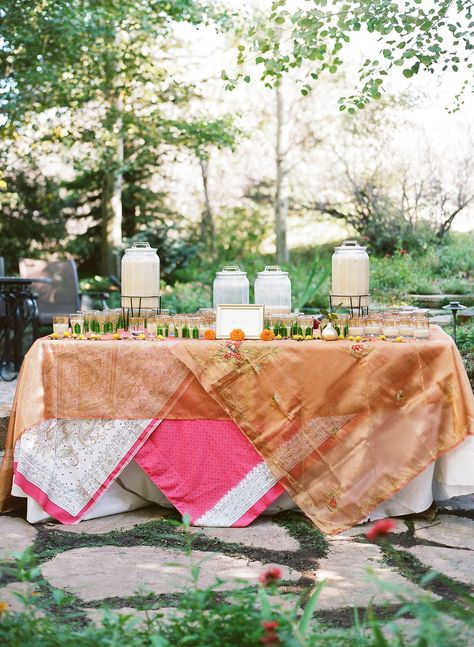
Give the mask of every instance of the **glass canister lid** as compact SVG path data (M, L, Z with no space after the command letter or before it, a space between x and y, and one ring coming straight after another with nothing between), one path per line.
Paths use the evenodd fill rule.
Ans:
M133 247L127 248L125 249L125 253L136 252L149 252L156 253L157 249L158 248L151 248L149 243L144 241L142 242L138 241L140 242L134 242L132 246Z
M216 272L216 276L246 276L247 272L241 270L239 266L224 266L222 270L223 271Z
M348 250L365 251L366 247L361 246L358 242L359 241L351 240L346 240L345 242L344 240L340 246L333 247L335 251L344 251Z
M265 266L265 267L264 271L258 272L258 276L260 277L277 276L288 276L288 272L281 270L280 266L275 265L273 266Z

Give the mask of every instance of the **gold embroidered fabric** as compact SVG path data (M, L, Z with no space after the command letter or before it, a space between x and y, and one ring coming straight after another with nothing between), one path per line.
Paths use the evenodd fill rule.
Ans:
M474 398L459 352L449 336L434 326L430 341L398 343L376 341L355 345L348 341L327 342L244 342L240 344L227 342L179 345L174 347L173 354L186 364L206 390L235 421L265 459L273 473L281 482L302 510L326 533L336 533L364 519L378 504L392 496L442 454L459 444L467 434L474 434ZM267 353L275 343L279 353Z
M281 481L295 501L325 533L335 533L357 523L421 472L432 461L461 442L466 435L474 433L474 398L459 354L451 338L435 327L430 341L399 344L377 341L355 346L349 341L326 342L262 341L229 342L184 340L165 342L116 341L82 342L38 340L27 355L20 378L9 428L5 458L0 473L0 510L11 509L14 503L10 495L14 443L24 430L45 419L103 418L128 419L162 418L187 419L233 419L267 462L275 477Z

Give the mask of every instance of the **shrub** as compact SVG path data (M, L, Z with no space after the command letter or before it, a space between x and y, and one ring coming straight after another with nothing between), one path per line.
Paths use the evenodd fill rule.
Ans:
M185 283L177 282L172 286L162 286L162 307L168 309L174 313L192 313L203 307L212 307L212 286L198 281L192 281Z

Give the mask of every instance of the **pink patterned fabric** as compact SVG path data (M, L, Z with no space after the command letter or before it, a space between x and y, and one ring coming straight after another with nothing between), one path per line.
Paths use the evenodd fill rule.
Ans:
M168 498L182 514L189 513L194 525L231 527L248 525L284 491L255 449L233 422L213 420L155 420L48 420L26 431L18 441L15 448L14 483L37 502L49 515L64 524L77 524L95 505L129 462L133 458L154 483Z
M135 456L136 461L156 485L170 500L182 514L189 513L193 525L230 527L248 525L284 491L255 449L232 421L196 420L185 420L175 421L165 420L156 429Z

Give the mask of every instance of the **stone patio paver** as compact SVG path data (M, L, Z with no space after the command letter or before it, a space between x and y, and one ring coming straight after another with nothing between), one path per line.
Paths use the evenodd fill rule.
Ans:
M43 575L53 587L64 589L77 595L85 601L98 600L110 597L126 597L134 594L141 589L159 594L179 592L191 582L190 569L191 564L201 566L200 586L207 587L214 583L216 576L227 581L217 588L221 591L242 586L235 579L240 578L251 584L257 583L259 574L270 566L260 562L231 557L217 553L208 553L195 550L190 558L184 552L156 547L124 547L106 546L100 547L75 549L58 555L42 566ZM285 566L281 566L283 579L298 580L301 574Z
M96 534L104 534L113 531L124 531L129 530L138 525L157 520L169 517L171 511L162 509L157 506L151 506L149 507L124 513L83 521L78 524L72 525L65 525L58 523L51 523L45 524L45 528L73 533Z
M401 587L405 593L417 595L423 593L421 589L400 575L393 569L382 562L382 554L377 545L343 541L331 541L329 556L320 560L316 577L319 582L326 580L326 584L322 591L318 604L318 609L333 609L349 606L355 606L366 607L371 601L375 604L381 604L386 602L397 603L397 597L394 588ZM378 581L391 587L392 591L384 590L368 574L368 568L372 569Z
M217 539L223 542L230 543L235 543L249 547L280 551L286 551L293 552L299 550L300 546L299 542L289 534L286 528L268 519L261 518L256 520L249 526L245 528L213 528L191 527L189 531L193 534L202 534L207 537Z
M461 511L467 511L474 510L474 494L468 494L470 495L465 495L451 498L451 499L444 501L438 503L438 507L440 511L444 510Z
M4 515L0 515L0 560L11 558L11 553L16 552L21 552L34 543L37 533L34 527L24 520L17 517L12 517Z
M468 518L449 515L438 515L434 523L428 524L421 521L415 521L415 537L457 548L464 548L474 550L474 520Z
M467 550L454 548L452 549L441 547L436 547L420 545L407 549L407 550L420 560L424 565L429 567L434 570L444 574L450 578L469 585L474 586L474 552Z

